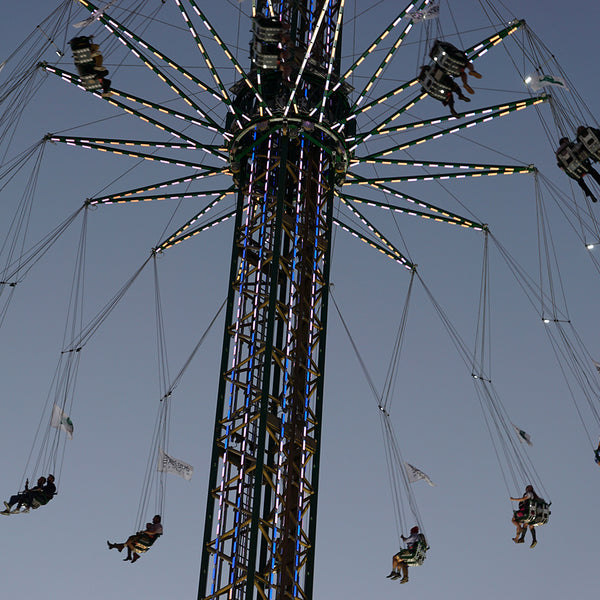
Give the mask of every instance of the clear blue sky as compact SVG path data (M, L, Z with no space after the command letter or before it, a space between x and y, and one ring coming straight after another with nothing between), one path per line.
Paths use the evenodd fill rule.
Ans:
M397 541L377 408L334 308L330 310L314 599L458 598L498 600L518 594L555 600L574 594L585 600L596 596L597 517L592 507L599 490L600 472L539 319L498 254L492 248L492 371L494 382L513 420L533 435L530 455L553 502L551 523L539 529L536 549L513 545L510 502L469 376L423 290L417 285L410 313L392 417L405 460L425 470L437 486L414 485L431 548L424 566L411 571L411 582L402 588L386 579ZM170 444L172 454L195 466L193 481L169 479L164 538L133 567L106 549L106 540L121 541L133 531L159 397L152 274L149 268L83 351L72 416L76 435L68 445L56 500L34 513L0 519L2 598L103 599L129 595L155 599L196 597L222 327L219 321L174 394ZM79 231L75 224L18 287L0 335L0 374L4 412L0 425L2 500L16 491L59 356ZM338 230L333 251L333 291L377 386L383 382L408 283L408 271ZM232 224L212 229L165 253L159 262L171 375L176 374L226 295ZM476 326L483 240L481 233L426 221L371 210L368 214L419 266L419 272L463 337L471 343ZM103 206L89 214L85 314L90 319L141 264L155 244L196 212L198 205L188 202ZM47 145L32 210L28 240L35 241L80 206L86 198L181 175L175 168L144 164L128 172L138 161L60 145ZM485 223L533 277L538 274L538 248L533 177L520 175L406 185L402 191ZM532 164L567 193L570 182L558 170L540 119L552 125L549 107L544 105L419 148L414 155L422 159ZM50 76L24 113L8 154L13 155L52 132L165 140L159 131ZM507 10L525 19L558 60L593 113L600 91L593 60L598 54L596 2L584 0L573 10L555 0L510 1ZM570 316L593 356L600 360L597 309L600 279L579 239L549 198L545 198ZM514 45L509 56L501 45L476 63L484 78L474 83L473 107L525 97L527 92L514 69L524 63ZM136 31L204 79L209 78L171 1L149 0L144 14L160 9L152 23ZM403 3L348 1L343 52L346 65L379 34ZM171 106L173 95L129 59L122 67L123 51L95 24L84 32L97 34L115 87ZM442 3L441 27L446 38L469 47L489 33L489 22L477 1ZM33 0L5 6L0 39L0 60L9 55L56 4ZM249 0L213 3L205 10L246 67ZM427 41L417 26L383 76L380 90L415 77ZM0 193L0 234L2 238L26 183L22 177ZM431 98L414 109L413 119L448 114ZM60 45L79 31L68 25L87 16L77 8L66 22ZM74 71L68 48L60 66ZM223 71L227 87L235 80L231 69ZM352 84L362 90L366 70ZM207 144L219 139L202 133Z

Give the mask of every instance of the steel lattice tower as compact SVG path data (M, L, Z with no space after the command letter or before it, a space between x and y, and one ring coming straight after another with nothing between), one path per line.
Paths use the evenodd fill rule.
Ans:
M201 598L311 598L314 559L331 233L333 220L333 189L337 178L343 177L348 160L343 128L333 129L348 113L345 87L329 92L339 75L339 61L334 60L340 45L340 2L281 2L277 8L262 0L253 19L252 66L249 76L252 86L242 80L233 90L235 112L251 118L243 123L232 113L229 120L231 165L239 188L212 457L199 592Z

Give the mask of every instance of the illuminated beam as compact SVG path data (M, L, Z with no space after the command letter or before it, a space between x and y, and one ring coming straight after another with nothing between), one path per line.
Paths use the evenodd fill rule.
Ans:
M209 222L202 226L176 239L163 242L161 245L156 248L156 251L162 251L178 244L206 230L226 221L235 216L236 211L235 209L230 212Z
M532 166L521 167L502 169L488 170L468 171L453 173L440 173L406 176L366 178L359 182L360 185L378 183L393 183L456 179L472 177L519 174L528 173L533 173L537 170ZM353 181L345 181L352 185Z
M356 142L350 149L350 151L355 150L359 144L367 140L373 136L380 133L380 129L407 111L414 107L417 103L428 96L425 92L421 92L420 94L402 106L397 110L388 118L368 132L352 140Z
M374 41L371 45L344 74L336 85L332 90L333 93L340 86L342 82L346 81L350 76L360 65L370 53L374 51L377 47L396 27L400 22L417 4L416 2L410 2L398 15L392 22ZM428 4L430 0L425 0L420 5L419 10Z
M231 189L225 191L222 193L182 226L162 243L160 247L166 244L169 244L175 240L180 238L184 232L197 223L200 218L206 214L226 197L235 193L235 190Z
M186 140L196 145L198 142L179 131L170 127L159 121L140 112L117 100L113 97L103 97L100 92L90 92L96 97L106 101L116 107L131 115L135 116L148 123L180 139ZM42 62L39 66L47 72L57 75L63 80L76 86L85 91L85 87L81 84L78 76L63 70L57 67L51 66ZM146 106L188 121L194 124L206 127L217 133L221 133L221 130L212 126L208 123L196 120L181 114L174 111L170 111L159 105L138 99L140 102ZM130 99L136 98L129 95L111 88L111 91L120 96Z
M372 247L408 269L414 268L414 265L399 253L392 252L379 244L368 238L350 226L341 221L335 217L333 217L333 223L338 226L343 230Z
M477 230L484 230L485 226L483 224L468 220L458 216L459 215L447 216L447 211L444 211L444 215L427 213L397 206L351 195L345 194L339 194L340 198L342 197L350 201L382 209L427 219L454 225L470 228Z
M272 113L264 101L261 95L247 75L241 65L230 51L206 17L194 0L188 0L197 15L202 21L205 26L213 37L216 42L233 65L235 69L255 95L260 105L260 114L262 115L263 109L271 117ZM255 6L253 12L253 16L255 16ZM271 10L272 16L274 16L272 9ZM179 3L179 0L175 1Z
M341 0L338 11L333 43L328 63L327 73L324 91L319 111L319 115L318 119L321 124L324 118L324 112L326 101L329 96L329 91L334 64L337 54L337 46L340 36L344 10L345 0Z
M224 131L213 119L169 78L155 65L144 56L130 40L153 54L161 60L205 91L211 94L217 101L223 101L218 93L203 82L178 65L173 61L120 23L102 13L99 19L109 31L115 35L123 44L179 96L214 127L221 132ZM97 7L87 0L77 0L92 13Z
M397 133L425 126L437 125L444 122L455 121L456 117L449 115L442 116L406 124L384 128L381 125L377 127L378 134ZM464 117L469 118L478 115L489 114L496 111L505 109L506 103L501 103L503 104L494 105L471 110L460 114ZM519 102L531 102L532 98L528 98L521 101L515 101L511 104L515 104Z
M113 96L106 98L110 103L120 107L126 107L122 103L113 101L113 97L116 96L158 111L200 127L205 127L210 130L219 133L223 131L214 128L210 123L197 119L194 117L166 107L164 106L136 96L127 92L111 87L111 91L113 92ZM124 109L129 112L127 108Z
M161 142L142 140L130 140L114 138L101 138L79 137L65 138L65 139L74 140L79 142L93 144L98 146L102 145L111 146L124 146L146 148L182 149L193 150L201 149L199 145L176 142ZM55 141L59 140L51 140Z
M242 127L241 120L242 116L233 105L228 93L218 73L213 64L207 51L202 41L190 19L188 14L185 8L182 4L180 0L175 1L187 26L189 31L194 39L203 58L221 94L222 100L229 111L235 116L238 126ZM243 115L246 120L249 120L249 116Z
M402 31L397 40L389 50L377 69L375 70L364 89L355 102L354 106L358 107L362 102L365 96L366 96L391 60L406 36L413 27L412 18L410 21ZM430 0L424 0L419 7L419 10L423 9L426 5L430 3Z
M400 192L390 187L380 183L369 183L370 186L388 193L397 198L414 204L442 216L458 221L473 223L458 215L450 212L406 194ZM353 177L357 180L352 183L357 183L360 181L365 181L363 177L353 174ZM381 207L385 208L386 204L382 204Z
M530 171L534 171L536 167L525 167L513 165L497 165L477 163L458 163L443 161L412 160L400 159L368 158L367 159L359 158L355 158L351 160L351 166L358 164L377 164L399 166L411 166L432 168L463 169L485 170L489 171L509 169L517 170L524 169Z
M474 60L486 53L488 49L501 42L504 38L514 33L525 21L518 21L513 23L503 30L494 34L478 43L465 51L470 60ZM402 85L374 101L358 109L358 102L350 118L354 118L359 114L363 113L376 106L383 103L407 89L419 83L418 78L416 78ZM396 115L385 122L390 122L399 115Z
M360 114L365 113L372 108L386 102L395 96L396 96L415 85L420 84L417 78L412 80L401 85L377 99L361 107L355 107L351 114L347 120L354 118Z
M122 198L167 187L175 186L181 184L201 180L207 177L228 173L228 171L224 171L222 167L205 167L205 172L179 178L164 181L137 188L132 189L105 196L89 199L101 203L107 200L113 201Z
M301 66L284 110L284 116L288 116L291 105L294 101L295 96L299 88L304 72L312 51L312 49L316 41L325 16L329 7L328 2L324 2L318 19L314 30L312 34L305 54Z
M145 195L123 198L124 197L117 198L107 197L103 199L91 199L87 201L87 204L92 206L117 204L166 200L176 200L196 198L201 198L210 196L221 195L225 192L222 188L218 190L196 191L181 193L174 193L159 195Z
M358 220L371 232L374 237L378 238L379 242L394 254L399 254L399 251L395 247L367 218L342 195L338 195L342 204L347 207Z
M464 51L469 59L470 60L475 60L483 55L492 47L503 41L507 37L516 31L522 26L525 25L525 21L521 20L513 20L507 27Z
M483 116L441 131L384 150L374 153L364 158L371 158L381 156L386 156L395 152L400 151L413 146L454 133L461 130L469 128L481 123L487 122L499 117L503 117L513 112L548 101L549 97L544 94L537 97L516 102L507 103L500 106L498 111L487 114ZM462 116L470 113L461 113Z
M150 160L168 164L172 164L185 167L190 167L196 169L203 169L202 165L188 161L178 160L167 157L131 151L127 151L120 149L87 142L83 138L49 135L48 140L52 142L64 143L68 145L78 146L90 149L94 149L107 152ZM216 153L209 152L222 160L226 161L227 159ZM202 149L207 150L200 145L197 149Z

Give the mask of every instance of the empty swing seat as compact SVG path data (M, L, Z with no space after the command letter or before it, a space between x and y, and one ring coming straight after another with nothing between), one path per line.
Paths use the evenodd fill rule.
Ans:
M281 22L276 19L270 19L262 16L253 19L253 30L254 38L252 46L253 54L252 60L259 68L268 69L277 69L280 55L282 50L279 46L283 30Z
M550 504L541 499L533 500L522 501L522 504L517 511L514 511L515 520L520 523L527 525L536 526L542 525L548 523L550 512Z
M429 54L430 58L446 73L452 77L458 77L467 65L469 61L465 53L451 44L447 42L436 40Z

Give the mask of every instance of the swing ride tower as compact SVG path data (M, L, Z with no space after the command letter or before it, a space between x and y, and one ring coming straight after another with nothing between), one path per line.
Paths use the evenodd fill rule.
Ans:
M415 270L399 249L354 206L360 204L475 230L485 229L482 224L402 192L394 186L407 181L490 176L533 172L532 166L414 160L405 158L403 151L546 101L543 95L474 109L461 115L444 115L396 125L396 120L430 95L416 76L375 97L373 88L413 25L412 11L428 7L430 0L409 3L342 75L340 65L344 0L253 0L249 69L244 71L194 0L174 0L217 86L211 87L88 0L78 0L90 13L161 81L197 114L191 115L111 86L106 93L90 93L172 136L169 141L131 140L49 134L44 140L106 151L196 170L196 175L159 182L88 200L89 205L183 197L178 193L147 194L158 188L171 188L213 176L228 179L219 190L185 191L185 197L219 196L152 251L163 251L232 216L234 226L198 593L201 600L311 600L313 587L331 243L334 224L406 268ZM238 74L238 80L227 90L190 17L191 7ZM522 22L514 21L463 52L473 62L520 27ZM355 70L372 59L376 62L362 91L356 94L348 82ZM229 195L235 195L235 209L208 222L198 223L207 211ZM196 99L198 88L217 101L213 109L228 113L219 125ZM81 78L45 62L40 67L81 88ZM433 126L433 132L397 143L394 135ZM387 165L394 173L364 176L363 165ZM385 203L353 192L357 185L385 195ZM187 131L192 124L201 136L221 135L220 144L205 143ZM397 167L427 169L422 175L398 175ZM350 222L335 214L334 209L348 209ZM405 92L411 96L397 104L395 99ZM191 92L178 79L193 82ZM147 147L161 148L149 155Z
M256 2L251 49L252 66L248 79L234 85L232 107L228 120L230 162L238 190L237 205L212 454L199 592L199 598L312 598L328 292L334 186L343 177L349 160L344 122L349 106L346 86L338 85L342 0L310 2L280 2L276 14L270 1Z

